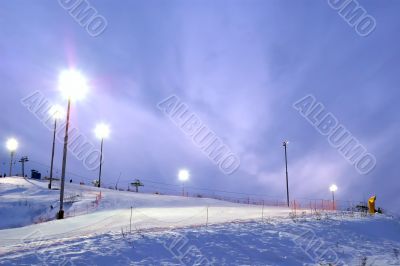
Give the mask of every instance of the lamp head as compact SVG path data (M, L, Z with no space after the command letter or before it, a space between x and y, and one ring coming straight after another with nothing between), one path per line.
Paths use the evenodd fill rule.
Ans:
M18 142L15 138L11 138L7 140L6 145L7 149L11 152L14 152L18 147Z
M190 176L190 175L189 171L185 169L181 169L178 174L178 177L180 181L184 182L188 180Z
M87 93L88 89L88 87L86 79L79 71L72 69L68 70L65 70L60 73L59 80L59 89L62 93L65 98L73 100L80 100L84 98Z
M332 184L329 189L330 189L331 192L336 192L338 188L335 184Z
M101 123L96 126L95 131L96 137L100 139L108 138L109 137L110 131L109 126L107 124Z
M289 141L285 140L283 142L283 146L287 146L285 145L289 144Z

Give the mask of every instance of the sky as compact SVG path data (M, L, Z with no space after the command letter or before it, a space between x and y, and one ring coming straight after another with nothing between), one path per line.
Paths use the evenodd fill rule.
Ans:
M114 186L119 178L119 186L125 188L136 178L143 180L146 192L180 193L181 185L177 177L178 170L184 168L190 171L190 179L185 185L189 193L220 194L215 190L245 193L253 197L261 196L273 200L286 200L285 168L283 140L289 140L288 149L289 188L291 200L330 199L329 186L334 183L339 187L335 197L341 201L360 201L377 194L378 205L390 211L400 212L399 177L399 90L400 79L399 56L400 4L397 0L359 2L369 15L375 19L377 28L367 36L361 36L326 1L290 0L146 1L119 1L93 0L87 1L108 24L99 36L93 36L56 0L32 1L4 0L0 2L0 97L2 106L0 141L4 143L10 137L16 137L20 144L15 157L28 156L27 170L36 169L46 176L50 163L52 132L20 101L37 90L50 102L67 106L58 89L58 80L61 70L76 68L87 78L90 89L85 99L72 103L71 124L99 149L100 142L92 132L98 122L110 124L111 134L104 142L103 186ZM292 105L310 93L376 158L376 167L366 175L361 174ZM240 166L232 175L226 175L157 105L172 95L178 97L240 160ZM98 169L89 170L69 152L67 163L68 179L88 183L98 177ZM62 143L57 140L55 158L55 176L61 175ZM9 153L3 144L0 150L0 172L8 172ZM238 198L245 194L226 194ZM20 164L13 168L20 174Z

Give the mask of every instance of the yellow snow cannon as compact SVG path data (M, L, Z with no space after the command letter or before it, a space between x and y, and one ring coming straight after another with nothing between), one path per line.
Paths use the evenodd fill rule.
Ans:
M368 203L369 213L371 214L375 214L376 210L375 211L375 206L376 196L373 196L369 198Z

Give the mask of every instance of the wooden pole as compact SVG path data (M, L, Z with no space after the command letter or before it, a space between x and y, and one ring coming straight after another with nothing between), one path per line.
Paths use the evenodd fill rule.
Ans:
M264 201L263 199L262 212L262 221L263 223L264 215Z
M209 214L209 210L208 212L209 207L207 204L207 216L206 223L206 227L208 226Z
M130 221L130 232L131 234L131 230L132 218L132 213L133 209L131 205Z

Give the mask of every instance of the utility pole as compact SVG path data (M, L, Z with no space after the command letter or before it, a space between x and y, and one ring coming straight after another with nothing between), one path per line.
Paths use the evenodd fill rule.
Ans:
M100 164L99 169L98 184L99 189L101 186L101 181L102 167L103 161L102 163L103 157L103 150L104 138L102 138L101 141L101 149Z
M59 211L57 215L57 219L64 219L64 212L63 208L64 200L64 190L65 184L66 166L67 157L68 143L68 138L69 122L70 116L71 98L68 98L67 116L66 123L63 152L62 169L61 177L60 194L60 206Z
M334 184L329 187L331 188L329 188L332 193L332 208L333 210L337 209L335 207L335 197L334 193L337 191L338 187Z
M285 159L286 175L286 182L287 202L287 206L290 207L289 194L289 188L288 175L288 171L287 154L287 145L289 142L285 140L284 142L283 140L283 144L285 153Z
M19 161L21 163L22 167L22 177L25 177L25 162L28 162L29 161L27 156L22 157Z
M12 166L14 158L14 151L11 151L10 168L9 166L9 177L13 176L12 175Z
M59 210L57 214L57 219L64 219L64 192L65 188L66 168L68 149L69 129L70 123L71 101L74 100L78 100L83 98L88 88L85 78L77 71L73 69L62 71L59 77L59 89L62 93L64 97L68 98L67 110L67 114L65 124L65 132L63 149L62 166L61 170L60 191L60 201Z
M52 188L53 170L54 157L55 149L55 142L57 126L57 118L55 118L54 121L53 139L52 146L51 161L50 170L50 174L48 188L50 189Z
M118 188L118 184L122 174L122 172L120 172L120 174L115 185L115 190L119 189Z
M101 141L101 147L100 162L99 169L98 182L97 182L99 189L101 186L101 177L102 173L103 155L103 151L104 139L108 137L110 133L110 130L108 125L104 124L98 124L95 129L95 133L98 139L99 138Z

